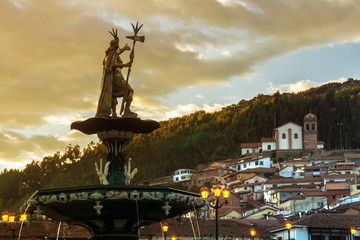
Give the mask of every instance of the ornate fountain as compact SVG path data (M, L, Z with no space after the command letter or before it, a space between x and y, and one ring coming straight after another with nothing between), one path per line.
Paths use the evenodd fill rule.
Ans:
M145 37L137 35L143 25L132 25L135 35L126 37L133 40L129 63L123 63L120 57L121 53L130 49L126 44L123 48L119 48L119 40L116 29L110 32L113 37L107 50L103 64L103 73L100 94L97 111L95 117L72 123L70 129L75 129L87 134L96 134L107 148L108 152L105 166L100 159L100 165L95 164L101 185L70 188L41 190L36 193L30 201L30 208L38 215L43 214L54 220L76 224L86 227L92 234L94 239L137 239L140 235L139 231L141 226L185 213L202 207L205 203L198 194L167 187L129 186L131 180L136 173L137 169L131 170L130 159L126 160L125 147L135 134L148 134L160 127L158 122L151 120L142 120L130 108L134 91L128 83L134 56L135 42L144 42ZM117 98L122 98L120 109L120 117L116 115ZM122 74L122 68L128 68L126 80Z

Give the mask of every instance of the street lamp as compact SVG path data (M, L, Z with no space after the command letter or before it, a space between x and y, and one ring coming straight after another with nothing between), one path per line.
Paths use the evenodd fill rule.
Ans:
M218 209L222 207L224 204L228 204L228 200L230 192L230 190L226 187L222 189L221 188L219 185L216 185L212 190L214 194L215 198L215 204L214 202L210 202L209 206L215 209L215 211L216 233L216 240L218 240ZM202 187L200 191L203 199L207 199L209 195L209 191L206 187ZM221 204L219 204L219 199L221 195L221 193L222 193L225 200L226 201Z
M354 239L354 234L357 232L356 228L352 227L353 228L350 228L351 235L351 239Z
M172 240L176 240L176 236L172 236L171 239Z
M12 230L12 239L15 240L15 231L19 229L21 225L20 223L17 227L15 224L15 215L13 213L9 213L11 214L5 212L5 213L2 214L2 218L1 216L3 222L7 223L8 228L11 230ZM24 213L20 215L20 222L22 222L26 221L27 217L27 214Z
M162 226L162 228L164 235L164 240L166 240L166 234L168 230L168 226L165 222Z
M256 235L256 231L253 229L250 230L251 240L253 240L255 235Z
M289 222L286 223L286 227L288 230L288 240L290 240L290 229L292 228L292 224Z

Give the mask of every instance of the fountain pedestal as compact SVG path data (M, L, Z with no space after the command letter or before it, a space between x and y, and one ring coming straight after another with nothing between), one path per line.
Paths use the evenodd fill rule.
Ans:
M158 122L151 120L141 120L140 118L124 117L119 118L90 118L84 121L78 121L71 124L71 129L75 129L87 134L97 134L107 148L108 152L107 158L107 162L110 162L108 180L110 185L125 185L124 167L126 163L125 154L124 150L129 141L131 140L134 134L139 133L147 134L160 127Z

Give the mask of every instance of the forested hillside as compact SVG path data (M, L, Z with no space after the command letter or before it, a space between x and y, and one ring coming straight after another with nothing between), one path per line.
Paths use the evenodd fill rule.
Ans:
M334 149L339 147L339 128L337 123L342 122L343 126L343 133L347 132L347 144L349 148L360 148L360 81L351 79L344 83L332 83L295 94L291 93L268 95L259 95L248 101L243 100L214 113L206 113L202 111L161 122L161 128L148 135L136 135L127 148L128 156L132 158L139 171L134 180L136 182L143 180L169 175L175 170L181 168L193 168L200 163L207 163L217 160L241 156L240 144L246 142L258 142L261 137L271 137L273 128L281 125L289 121L302 125L304 115L310 112L316 114L318 118L319 140L324 140L326 149ZM4 170L0 175L0 209L16 208L37 189L65 187L98 184L94 166L95 160L104 159L106 154L106 148L100 144L90 143L88 147L81 150L79 146L68 146L64 154L56 153L52 156L44 157L41 162L33 161L22 170Z
M243 100L214 113L196 112L187 116L175 118L161 123L161 128L150 135L137 135L129 146L129 154L140 169L137 179L146 179L169 175L174 170L181 168L193 168L200 163L207 163L217 160L241 156L240 144L247 142L259 142L261 137L271 137L273 128L291 121L302 126L304 116L311 111L318 116L318 139L324 141L326 149L332 149L339 148L339 128L337 123L343 123L342 132L342 138L347 133L348 148L360 148L360 81L351 79L344 83L332 83L295 94L291 93L268 95L259 95L248 101Z

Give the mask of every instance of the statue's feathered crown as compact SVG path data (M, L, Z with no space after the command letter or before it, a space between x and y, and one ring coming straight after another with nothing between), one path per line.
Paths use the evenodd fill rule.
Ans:
M112 33L110 30L109 32L114 38L115 39L111 40L110 45L112 45L117 44L119 40L118 37L117 33L117 29L114 30L112 27Z
M112 32L109 31L109 33L115 38L113 39L118 39L117 30L118 29L114 30L112 27Z

